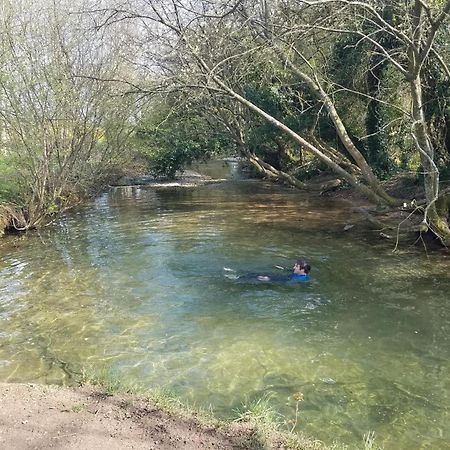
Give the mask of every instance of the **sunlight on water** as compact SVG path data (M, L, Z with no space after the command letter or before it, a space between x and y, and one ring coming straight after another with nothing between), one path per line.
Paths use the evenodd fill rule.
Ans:
M83 366L108 367L127 379L150 385L163 385L177 392L182 398L212 409L225 418L247 401L267 396L288 425L295 418L295 392L304 393L297 429L330 443L334 440L360 447L364 433L375 430L378 444L387 449L450 448L450 357L449 260L441 255L426 256L411 249L408 255L394 254L389 244L377 242L373 237L342 232L352 213L346 204L322 199L320 204L298 192L248 180L189 189L154 190L140 187L114 189L86 207L74 212L49 229L23 239L4 240L0 252L0 380L16 382L70 383ZM298 256L306 256L313 266L311 283L292 285L236 281L236 276L248 272L280 272L274 265L289 268Z

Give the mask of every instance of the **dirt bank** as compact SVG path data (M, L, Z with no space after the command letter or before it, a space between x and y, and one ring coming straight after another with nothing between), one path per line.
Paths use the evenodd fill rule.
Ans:
M110 450L139 449L187 449L258 449L262 448L281 449L289 448L285 441L276 434L272 440L262 439L255 426L250 423L235 423L220 425L211 420L211 424L206 424L193 416L186 418L165 412L153 401L141 397L122 394L107 396L100 387L88 386L69 388L31 384L8 384L0 383L0 448L9 450L36 449L106 449ZM294 446L299 449L324 449L320 443L305 440L305 445Z
M201 426L194 418L188 419L177 418L161 411L153 402L141 398L124 395L107 396L97 388L90 386L72 389L31 384L0 384L0 448L17 450L22 449L102 449L227 449L250 448L252 438L252 430L237 424L223 428Z

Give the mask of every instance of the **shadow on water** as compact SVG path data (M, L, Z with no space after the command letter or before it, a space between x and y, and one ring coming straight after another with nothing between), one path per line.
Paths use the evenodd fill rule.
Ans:
M387 449L446 448L450 439L450 387L448 379L450 364L449 262L443 258L412 253L407 256L392 253L391 247L341 232L352 213L347 204L323 199L319 202L298 192L255 181L232 182L187 189L154 190L140 187L114 189L62 219L50 229L0 248L0 376L3 381L69 383L71 374L83 366L110 367L124 378L152 385L164 384L186 399L215 410L218 415L228 416L245 401L267 397L287 423L295 419L295 393L303 393L297 429L331 443L334 439L358 446L367 430L376 431L377 443ZM310 283L245 283L225 275L249 273L289 273L273 266L291 267L297 257L306 257L313 267Z

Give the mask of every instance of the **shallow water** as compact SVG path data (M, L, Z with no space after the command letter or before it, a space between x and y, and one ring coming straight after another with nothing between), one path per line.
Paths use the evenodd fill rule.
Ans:
M73 373L88 365L110 368L127 380L168 387L184 399L212 409L220 416L229 416L245 403L267 397L289 426L295 415L294 393L303 392L297 428L328 443L336 440L361 448L362 436L370 430L376 433L376 443L387 449L450 448L450 355L449 258L408 249L408 253L393 253L391 244L341 230L352 217L348 205L327 199L314 200L298 192L254 181L235 181L189 189L154 190L140 187L112 189L91 204L72 213L48 229L23 239L4 240L0 249L0 381L21 382L71 383ZM298 256L305 256L313 267L311 283L295 285L236 282L234 275L247 272L281 272L273 266L289 267Z

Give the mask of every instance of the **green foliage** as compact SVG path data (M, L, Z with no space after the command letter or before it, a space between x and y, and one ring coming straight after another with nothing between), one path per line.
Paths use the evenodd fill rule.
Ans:
M450 163L450 82L444 74L439 70L439 66L434 60L425 67L426 72L427 84L424 89L424 107L425 113L429 127L431 139L434 147L438 155L437 162L438 167L445 169ZM450 31L447 37L450 38ZM450 51L448 55L450 58Z
M276 145L273 143L277 140L284 141L284 134L276 127L255 114L251 113L249 119L246 123L246 144L250 151L254 153L276 168L281 169L280 155L276 152ZM285 100L284 95L278 90L278 86L264 86L253 84L247 84L243 89L245 97L278 120L284 121L284 112L283 100Z
M366 94L367 98L354 95L349 90L343 90L333 97L353 139L375 173L382 179L402 170L420 171L420 157L411 136L411 121L404 111L410 110L411 98L408 83L399 72L370 42L362 40L359 34L340 35L335 42L328 70L329 77L339 86ZM433 52L425 64L423 78L424 107L432 144L438 156L435 163L445 171L450 161L450 84ZM406 15L413 13L408 5L390 1L380 4L379 14L394 27L403 25ZM447 44L450 37L448 28L443 27L436 37L435 48L445 62L450 55ZM385 33L373 33L372 38L388 52L398 51L399 43L393 35ZM365 20L361 24L363 32L370 33L376 30L373 22ZM430 8L442 8L442 0L436 0ZM357 136L366 136L363 141L358 142Z
M310 114L301 114L300 95L296 87L287 87L278 79L274 79L271 84L258 84L252 83L244 86L244 95L256 105L295 131L302 133L314 126L318 129L323 128L324 135L328 119L320 120L315 124L314 109L313 107ZM303 158L300 154L298 146L284 133L279 129L254 113L250 113L245 125L246 145L250 150L275 168L294 173L298 165L303 163ZM312 103L311 99L307 98L304 102Z
M440 181L446 183L450 183L450 162L449 163L448 161L446 165L441 164L440 171Z
M361 40L359 35L353 34L339 36L334 43L329 66L329 72L333 77L333 82L348 89L358 89L364 85L364 72L367 62L367 51L359 46ZM344 95L350 95L347 91ZM352 76L348 75L352 72Z
M5 202L17 202L19 199L21 191L16 179L14 175L14 168L11 163L7 158L0 155L0 203Z
M122 95L123 86L117 83L99 83L100 78L115 78L114 74L122 68L119 59L120 43L108 38L108 32L101 36L85 29L83 33L78 32L86 23L82 18L72 19L67 17L65 6L58 1L45 9L33 2L25 9L18 3L8 2L8 15L0 17L1 45L0 70L7 68L7 73L0 73L0 85L3 96L0 126L2 144L0 160L0 201L10 201L18 204L24 212L24 223L19 224L23 230L40 225L62 208L68 205L70 199L76 200L98 188L124 160L126 142L135 106L130 97ZM75 77L74 73L82 73L84 77Z
M177 172L183 170L194 161L206 160L214 155L229 153L232 147L223 132L211 126L200 114L197 115L190 113L171 115L163 120L161 116L149 117L143 121L136 134L136 145L147 158L150 172L157 176L162 176L171 179L175 178Z
M341 36L335 43L330 73L335 81L346 88L360 92L365 95L355 95L345 90L335 97L336 104L347 126L349 133L375 173L381 178L385 178L403 169L409 169L416 164L411 160L414 153L411 143L411 133L402 110L409 109L409 96L406 84L401 74L391 66L387 60L375 50L373 45L361 42L357 35ZM389 49L397 45L390 36L380 35L377 39L384 48ZM382 12L388 22L396 19L388 8ZM373 26L370 22L363 24L368 30ZM366 136L361 141L358 136ZM348 72L354 75L348 78Z

